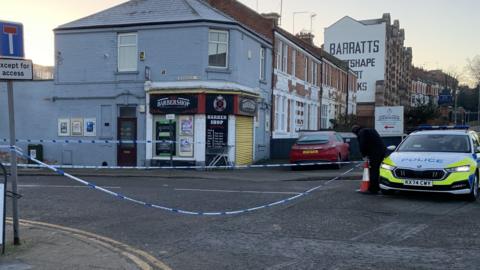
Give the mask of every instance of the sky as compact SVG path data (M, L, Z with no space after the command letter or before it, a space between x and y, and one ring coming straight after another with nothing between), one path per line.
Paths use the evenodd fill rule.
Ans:
M457 72L463 80L467 81L466 71L467 59L480 54L480 1L476 0L328 0L283 0L282 27L291 32L293 31L293 24L294 12L306 12L295 14L295 32L305 29L310 30L311 22L316 45L320 46L323 42L323 30L343 17L347 15L359 20L379 18L385 13L391 13L392 20L399 19L401 27L405 29L406 37L406 46L413 47L414 65L428 69L442 69L449 72ZM25 49L26 57L32 59L35 63L45 65L53 65L54 59L54 42L53 29L60 25L89 15L115 5L125 2L125 0L88 0L76 1L54 0L25 0L1 1L0 20L23 22L25 30ZM280 12L281 0L239 0L259 12ZM316 14L312 21L310 14Z

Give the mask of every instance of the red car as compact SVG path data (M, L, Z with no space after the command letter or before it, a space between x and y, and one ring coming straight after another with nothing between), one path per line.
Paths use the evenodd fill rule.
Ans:
M345 143L340 135L333 131L323 131L321 132L311 132L303 134L300 137L292 147L290 154L290 163L295 164L318 162L336 162L349 160L349 144ZM342 164L338 164L334 167L340 168ZM291 167L294 169L298 167Z

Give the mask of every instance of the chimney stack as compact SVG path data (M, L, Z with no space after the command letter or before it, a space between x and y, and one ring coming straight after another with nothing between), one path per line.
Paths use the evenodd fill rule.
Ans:
M302 31L295 36L307 43L311 45L314 45L314 37L313 33L305 31Z
M269 13L264 13L260 14L265 18L268 19L273 20L275 26L278 26L279 24L280 16L281 18L280 14L273 12Z

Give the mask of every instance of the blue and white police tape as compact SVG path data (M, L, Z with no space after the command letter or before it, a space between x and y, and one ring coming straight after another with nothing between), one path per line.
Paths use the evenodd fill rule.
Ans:
M63 144L143 144L164 143L180 143L179 141L169 140L94 140L72 139L16 139L15 142L18 143L40 143ZM10 139L0 139L0 143L10 143ZM197 144L205 144L202 142L190 142Z
M253 212L256 211L287 203L299 198L306 196L319 189L324 186L323 184L312 188L306 191L285 199L255 207L232 211L214 212L202 212L185 210L163 206L138 200L110 190L98 186L92 183L74 176L54 167L29 156L17 149L15 151L20 155L40 165L53 171L62 176L64 176L93 189L103 192L119 199L124 200L147 207L166 211L174 213L189 215L206 216L216 216L235 215ZM329 181L326 183L332 182L346 175L359 166L357 166L349 170Z
M253 168L251 169L266 168L279 168L298 167L321 166L335 165L342 164L340 165L363 163L360 161L351 161L347 162L316 162L296 164L269 164L261 165L263 164L251 165L236 165L214 166L100 166L78 165L49 165L58 169L93 169L97 170L101 169L110 170L120 169L147 170L184 170L195 169L199 170L222 169L232 169L236 170L241 169L246 169ZM34 164L19 164L16 166L27 168L43 168L43 166ZM5 165L10 166L9 163Z

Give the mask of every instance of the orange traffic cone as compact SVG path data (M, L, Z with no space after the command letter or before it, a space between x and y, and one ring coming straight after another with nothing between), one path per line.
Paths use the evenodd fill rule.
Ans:
M362 180L360 188L358 191L358 192L363 193L369 193L370 182L369 169L369 163L367 159L364 164L364 168Z

